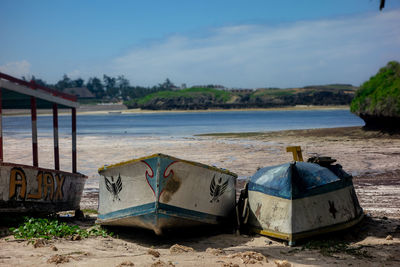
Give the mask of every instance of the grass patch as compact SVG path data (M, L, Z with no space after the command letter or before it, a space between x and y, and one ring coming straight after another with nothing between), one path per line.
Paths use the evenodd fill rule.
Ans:
M23 223L17 228L11 228L9 229L16 239L23 239L42 238L46 239L59 238L66 238L78 235L83 238L86 238L90 236L101 236L105 237L114 235L112 233L107 231L97 226L87 229L82 229L76 225L70 225L64 222L60 222L56 219L25 217Z
M95 209L82 209L82 212L85 214L98 214L98 211Z
M283 89L273 88L270 88L266 89L262 89L255 91L252 95L251 93L250 98L263 97L275 97L293 95L297 93L298 92L294 89Z
M181 97L186 98L199 98L204 97L208 98L209 97L219 102L219 101L223 103L227 102L231 97L231 93L226 91L209 88L190 88L181 90L173 91L161 91L150 94L140 98L134 100L140 105L146 104L148 102L154 99L172 99Z
M226 137L239 138L252 137L256 136L260 136L264 134L263 132L246 132L242 133L214 133L198 134L194 136L205 136L222 137Z
M365 250L363 250L363 246L352 247L347 243L342 241L332 240L312 240L314 241L310 241L303 245L302 250L306 249L317 250L324 256L327 256L332 257L334 253L335 254L339 253L343 253L357 257L372 258L372 256Z

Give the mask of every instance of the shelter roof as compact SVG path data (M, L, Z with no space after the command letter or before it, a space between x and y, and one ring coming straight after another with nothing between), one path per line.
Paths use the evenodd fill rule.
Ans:
M45 109L52 108L53 103L57 103L59 108L75 108L79 107L76 96L57 91L37 84L33 81L29 82L21 80L0 72L0 87L2 90L2 108L7 109L29 109L31 106L31 96L35 97L37 100L37 109Z

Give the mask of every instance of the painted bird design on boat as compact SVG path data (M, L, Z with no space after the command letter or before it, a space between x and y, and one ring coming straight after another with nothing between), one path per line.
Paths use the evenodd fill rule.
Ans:
M210 185L210 194L212 197L212 199L210 201L211 203L215 201L219 203L219 199L218 199L225 191L228 185L228 180L226 180L223 184L222 181L222 177L219 178L217 183L215 180L215 174Z
M106 189L112 194L113 194L113 201L117 200L116 199L120 200L119 195L118 195L122 189L122 181L119 173L117 181L115 183L112 175L111 178L111 182L105 177L104 176L105 180Z

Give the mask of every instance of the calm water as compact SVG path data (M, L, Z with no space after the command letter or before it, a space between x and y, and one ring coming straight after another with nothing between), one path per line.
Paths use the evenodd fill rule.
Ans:
M297 111L236 111L214 112L172 112L145 114L114 114L92 115L77 115L77 135L105 135L116 136L120 135L151 136L189 136L204 133L271 131L294 129L327 128L332 127L357 126L365 125L362 120L347 110L317 110ZM16 135L22 137L31 137L31 131L30 116L3 117L3 131L5 135ZM38 116L38 136L52 136L52 116ZM71 115L61 115L59 119L59 132L60 136L71 134Z

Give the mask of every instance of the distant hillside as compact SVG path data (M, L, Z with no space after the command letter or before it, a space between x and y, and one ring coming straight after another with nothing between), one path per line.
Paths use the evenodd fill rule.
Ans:
M257 108L286 107L298 105L349 105L357 88L350 85L336 84L338 85L309 86L302 88L279 89L277 88L263 88L255 90L226 90L207 88L192 88L173 91L162 91L150 94L144 97L134 99L126 103L128 107L156 110L170 110L174 109L183 110L190 110L216 108L226 109L235 108Z
M380 69L376 75L372 77L360 87L356 94L354 99L351 104L351 111L361 117L366 123L366 128L379 128L400 129L400 66L399 62L391 61L384 67Z

